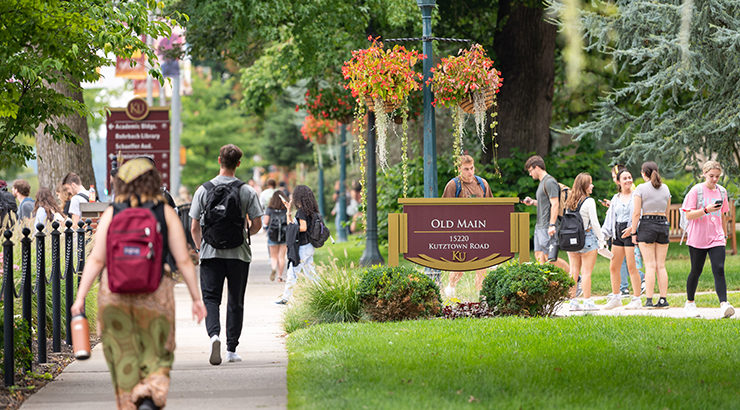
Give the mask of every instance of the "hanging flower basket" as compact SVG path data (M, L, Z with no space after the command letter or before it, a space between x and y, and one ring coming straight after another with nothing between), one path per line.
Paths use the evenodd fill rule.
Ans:
M486 56L485 50L480 44L475 44L468 50L460 50L457 56L442 58L437 67L432 69L433 77L427 80L436 96L433 105L441 104L451 109L454 121L455 135L455 146L454 153L457 162L462 146L462 135L467 114L474 114L476 126L476 132L485 151L484 139L486 120L486 110L496 104L496 96L502 84L501 73L493 67L493 61Z
M351 122L355 108L356 102L349 91L342 86L338 84L331 86L320 87L317 83L312 83L307 90L304 103L296 106L296 111L303 109L317 119L337 120L345 124Z
M466 97L461 100L459 104L463 111L468 114L475 114L475 105L474 101L475 97L475 93L480 93L483 98L483 102L486 110L490 108L495 103L497 90L493 87L490 87L471 93Z
M309 114L304 120L301 130L304 139L309 140L315 144L323 145L327 143L327 137L333 134L333 132L336 127L335 121L324 119L318 119Z
M384 110L385 114L390 113L400 107L401 103L399 102L394 103L389 101L384 101L385 105ZM373 100L369 95L365 95L364 100L367 107L368 111L375 112L375 104Z

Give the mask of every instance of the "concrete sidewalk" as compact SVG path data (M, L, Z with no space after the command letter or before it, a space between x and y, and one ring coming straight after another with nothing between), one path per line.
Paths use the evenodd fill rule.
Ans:
M251 237L253 256L245 301L244 327L237 351L243 362L213 366L208 363L210 345L203 321L199 326L192 320L190 297L184 284L175 287L176 308L176 348L167 407L175 409L285 409L287 405L287 383L286 379L287 357L281 323L283 308L273 303L282 292L284 282L269 282L270 267L265 233L260 233ZM26 401L21 408L27 410L52 408L61 410L116 409L111 380L103 357L102 344L97 344L90 360L73 362L61 374ZM225 329L226 291L221 308L222 358L225 353Z

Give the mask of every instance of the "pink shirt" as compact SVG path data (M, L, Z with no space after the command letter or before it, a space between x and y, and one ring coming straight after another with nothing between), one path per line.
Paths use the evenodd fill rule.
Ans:
M704 215L698 219L690 220L687 230L687 245L701 249L707 249L719 246L726 246L726 240L722 225L722 214L729 211L729 202L727 197L722 197L720 190L717 188L710 190L703 182L693 187L685 198L681 209L685 212L700 209L716 202L716 200L723 199L723 204L721 210ZM703 204L697 204L697 189L703 189Z

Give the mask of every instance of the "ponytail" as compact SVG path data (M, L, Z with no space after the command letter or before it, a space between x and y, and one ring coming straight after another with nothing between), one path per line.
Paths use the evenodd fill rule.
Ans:
M653 187L657 189L661 187L662 183L658 170L658 165L654 162L650 161L644 163L641 170L643 174L644 174L649 178L651 183Z

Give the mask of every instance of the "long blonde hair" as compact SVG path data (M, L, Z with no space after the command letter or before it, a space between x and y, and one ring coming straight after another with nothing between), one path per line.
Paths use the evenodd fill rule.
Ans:
M572 188L565 205L567 209L575 210L580 202L586 198L588 198L588 194L587 191L590 186L592 182L592 177L587 173L579 173L575 180Z

